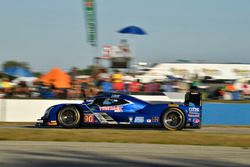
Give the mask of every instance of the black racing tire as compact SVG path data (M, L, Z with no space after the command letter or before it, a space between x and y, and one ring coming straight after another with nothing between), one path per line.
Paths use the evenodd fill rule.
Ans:
M181 110L177 108L170 108L164 112L161 118L161 120L162 126L169 130L174 131L178 130L182 130L185 127L186 119L185 115L182 110Z
M59 110L57 120L58 120L58 124L65 128L75 128L79 127L81 118L81 115L79 111L76 107L72 106L66 106Z

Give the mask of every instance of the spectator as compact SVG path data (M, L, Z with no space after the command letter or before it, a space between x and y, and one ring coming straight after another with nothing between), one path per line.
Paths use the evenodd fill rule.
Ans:
M129 85L133 82L134 78L129 74L131 73L126 73L123 77L122 79L124 84L124 89L127 93L129 90Z
M200 83L197 79L193 81L190 88L191 91L197 91L198 87L200 84Z
M124 89L124 85L122 81L123 76L120 72L119 70L115 70L113 75L112 76L112 84L113 90L118 91L123 91Z
M104 82L105 78L109 77L109 76L106 69L101 69L99 74L97 74L96 78L97 76L96 81L97 79L96 83L97 82L96 84L98 88L99 87L103 84L101 83Z
M166 92L173 92L172 83L168 81L166 81L162 86L162 90Z
M154 80L152 84L151 82L151 88L152 86L151 90L153 94L157 94L159 92L160 86L160 84L156 81L158 80Z
M233 84L230 83L226 85L226 91L232 92L236 90L235 89L233 85Z
M140 80L134 80L129 86L129 91L133 93L135 93L140 92L141 88L142 84L141 86Z
M246 83L242 85L242 91L243 95L245 95L249 96L250 94L250 92L248 84L247 85Z
M104 83L103 81L101 87L103 92L108 92L112 91L112 84L109 77L108 77L104 79Z
M207 96L209 97L207 98L212 99L222 99L225 94L224 87L219 87L217 88Z
M31 89L27 86L26 82L22 81L20 82L19 83L17 88L16 86L15 92L15 96L21 98L26 98L30 97L30 90L28 89Z
M147 82L144 86L144 92L149 93L153 92L152 91L152 83L150 81L148 84Z
M43 85L40 87L39 88L40 97L46 99L51 99L56 97L54 93L55 92L51 92L53 91L49 89L49 87Z

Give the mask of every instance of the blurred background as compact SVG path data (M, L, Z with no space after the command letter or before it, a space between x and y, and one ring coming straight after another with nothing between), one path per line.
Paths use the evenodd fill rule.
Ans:
M249 58L250 28L250 1L246 0L235 1L231 0L213 0L207 1L191 0L187 1L183 0L174 1L168 0L147 1L139 0L111 0L107 1L101 0L76 0L72 1L66 0L21 0L0 0L0 18L1 22L0 35L0 98L73 99L80 99L98 94L100 92L115 91L139 95L159 95L169 92L178 92L182 93L191 90L203 92L203 99L230 100L246 100L250 98L250 62Z

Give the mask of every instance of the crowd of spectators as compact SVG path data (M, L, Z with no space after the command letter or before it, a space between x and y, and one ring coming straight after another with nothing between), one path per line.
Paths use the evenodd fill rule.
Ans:
M128 72L123 73L118 70L115 70L113 74L108 75L107 73L100 73L97 77L97 86L100 90L104 92L115 91L127 93L138 94L150 94L152 95L161 94L161 92L169 92L184 91L188 91L189 89L189 85L187 82L185 86L185 84L176 80L170 81L166 81L152 80L151 82L145 83L140 82L140 80L135 78L133 74Z
M32 87L28 85L24 82L21 82L14 86L7 86L0 88L0 98L39 98L54 99L52 98L61 99L79 99L87 97L93 96L101 92L108 92L113 91L125 93L136 94L158 95L164 92L186 92L190 90L202 91L209 95L205 98L216 99L222 99L226 96L228 92L239 92L235 91L232 84L228 84L223 87L218 87L213 91L208 93L206 89L199 87L200 83L197 79L193 80L192 82L183 80L168 80L164 81L154 80L148 83L143 83L139 80L135 78L134 74L127 72L122 72L118 70L114 70L112 74L107 73L106 69L101 71L83 82L73 79L71 84L71 88L56 88L53 84L49 85L45 85L41 82L34 82ZM4 78L1 82L9 83L8 79Z
M0 88L0 93L1 97L8 98L45 98L49 99L53 98L68 99L75 99L93 96L101 92L109 92L113 91L117 92L137 94L148 94L155 95L165 91L177 91L177 81L166 82L162 82L155 80L151 82L147 83L142 83L137 78L136 80L132 73L126 72L122 72L118 70L114 70L112 74L107 73L106 70L103 70L99 73L89 78L83 82L79 82L78 80L72 80L71 88L56 88L53 84L49 85L46 85L41 82L34 82L32 86L27 85L25 82L21 81L17 85L4 87L5 88ZM3 79L2 78L2 82L9 82L7 78Z

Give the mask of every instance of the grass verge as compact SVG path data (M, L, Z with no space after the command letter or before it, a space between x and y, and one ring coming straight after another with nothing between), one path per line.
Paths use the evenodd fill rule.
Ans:
M44 129L24 128L0 128L0 140L7 140L30 141L69 141L92 142L105 142L128 143L146 143L169 144L199 145L226 146L250 147L250 134L221 134L207 133L196 131L177 131L155 130L143 130L133 129L129 130L125 129L114 129L110 128L106 129L91 129L87 128L79 129L70 129L48 128Z

